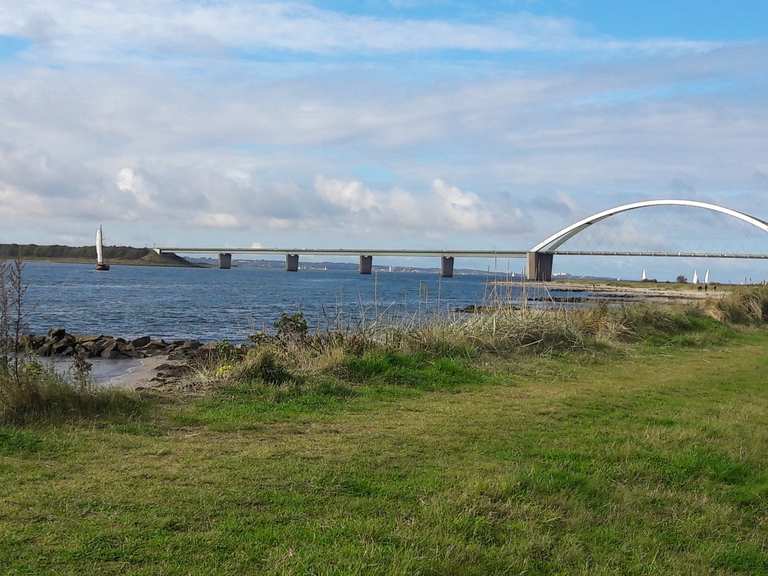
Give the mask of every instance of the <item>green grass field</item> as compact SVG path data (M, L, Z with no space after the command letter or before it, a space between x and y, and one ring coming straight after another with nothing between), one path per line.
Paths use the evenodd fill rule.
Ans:
M637 344L627 352L474 360L371 354L346 363L343 379L328 379L304 393L237 386L200 399L157 405L142 417L0 428L0 574L200 574L768 574L768 331L746 330L722 339Z

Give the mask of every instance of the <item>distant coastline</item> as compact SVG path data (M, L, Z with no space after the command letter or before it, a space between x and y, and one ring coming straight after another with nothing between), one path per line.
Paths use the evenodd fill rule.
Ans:
M21 252L24 260L33 261L46 261L58 263L85 264L96 262L96 251L94 246L85 246L77 247L58 245L15 244L0 244L0 259L6 259L15 258ZM124 246L104 246L104 258L109 264L119 265L142 266L187 267L204 267L172 253L164 253L160 255L150 248L139 248Z

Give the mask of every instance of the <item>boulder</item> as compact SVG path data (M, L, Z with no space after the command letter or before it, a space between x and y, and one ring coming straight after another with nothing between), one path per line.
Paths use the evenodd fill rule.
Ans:
M48 338L52 340L59 340L67 335L66 330L62 328L51 328L48 332Z
M78 341L77 346L78 349L84 350L89 352L93 350L96 346L97 340L92 340L94 341L88 341L82 342Z
M169 360L186 360L195 356L197 351L204 345L200 342L195 340L187 340L180 343L175 342L172 346L171 351L168 356Z
M75 343L75 339L70 335L66 335L58 340L52 343L52 353L55 355L67 355L67 352L72 353Z
M162 354L167 353L169 349L167 344L161 341L162 342L151 342L143 347L141 349L144 354L149 356L153 356Z
M111 344L115 341L109 337L102 336L89 345L92 346L90 352L95 356L99 355Z
M126 341L119 339L116 342L117 348L121 353L126 355L130 355L134 353L134 349L132 345Z
M29 351L34 351L40 348L48 340L46 336L37 336L33 334L27 334L21 336L20 343L23 348Z
M179 378L190 372L191 368L187 365L167 364L162 364L156 368L157 375L156 379L162 380Z
M105 359L115 359L124 358L124 355L119 351L117 342L114 341L110 343L101 351L100 356Z
M146 346L151 343L151 338L148 336L144 336L135 339L131 341L131 345L135 348L140 348Z

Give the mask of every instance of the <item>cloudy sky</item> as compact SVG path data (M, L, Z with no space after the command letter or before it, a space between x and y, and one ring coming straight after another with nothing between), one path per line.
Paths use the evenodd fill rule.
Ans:
M680 0L617 3L612 0L503 0L491 3L438 0L340 0L283 2L247 0L0 0L0 242L88 244L100 222L112 243L139 245L180 245L456 248L523 249L582 216L623 202L662 197L713 201L768 219L768 6L764 0ZM768 238L742 223L692 209L652 209L614 218L575 239L565 248L768 251ZM638 276L641 265L662 278L702 263L562 259L555 265L561 270ZM768 265L712 261L720 277L768 276Z

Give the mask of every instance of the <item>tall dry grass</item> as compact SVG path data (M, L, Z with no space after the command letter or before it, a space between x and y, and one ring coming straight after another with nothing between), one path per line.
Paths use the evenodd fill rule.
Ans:
M128 392L104 389L94 386L89 376L89 365L84 360L76 358L68 374L59 373L50 365L43 364L25 350L22 337L25 329L25 296L28 288L24 281L24 262L20 253L12 263L0 262L0 423L22 424L43 419L64 419L88 417L119 413L136 416L141 410L141 400Z
M248 381L256 381L278 386L304 382L314 375L334 373L345 363L370 353L413 355L423 358L475 358L485 355L545 355L569 353L591 353L613 349L624 349L628 343L647 340L659 343L675 340L679 343L705 343L709 336L723 337L724 324L709 317L703 308L653 305L629 305L615 308L604 305L580 309L566 308L549 309L506 306L489 309L473 314L442 314L429 317L415 317L393 323L371 322L364 327L345 330L310 332L298 316L278 322L276 334L260 334L254 337L255 346L248 350L206 358L198 367L196 377L201 386Z
M741 288L734 290L718 302L711 310L711 314L720 321L735 324L751 325L764 323L768 321L768 286L762 285Z

